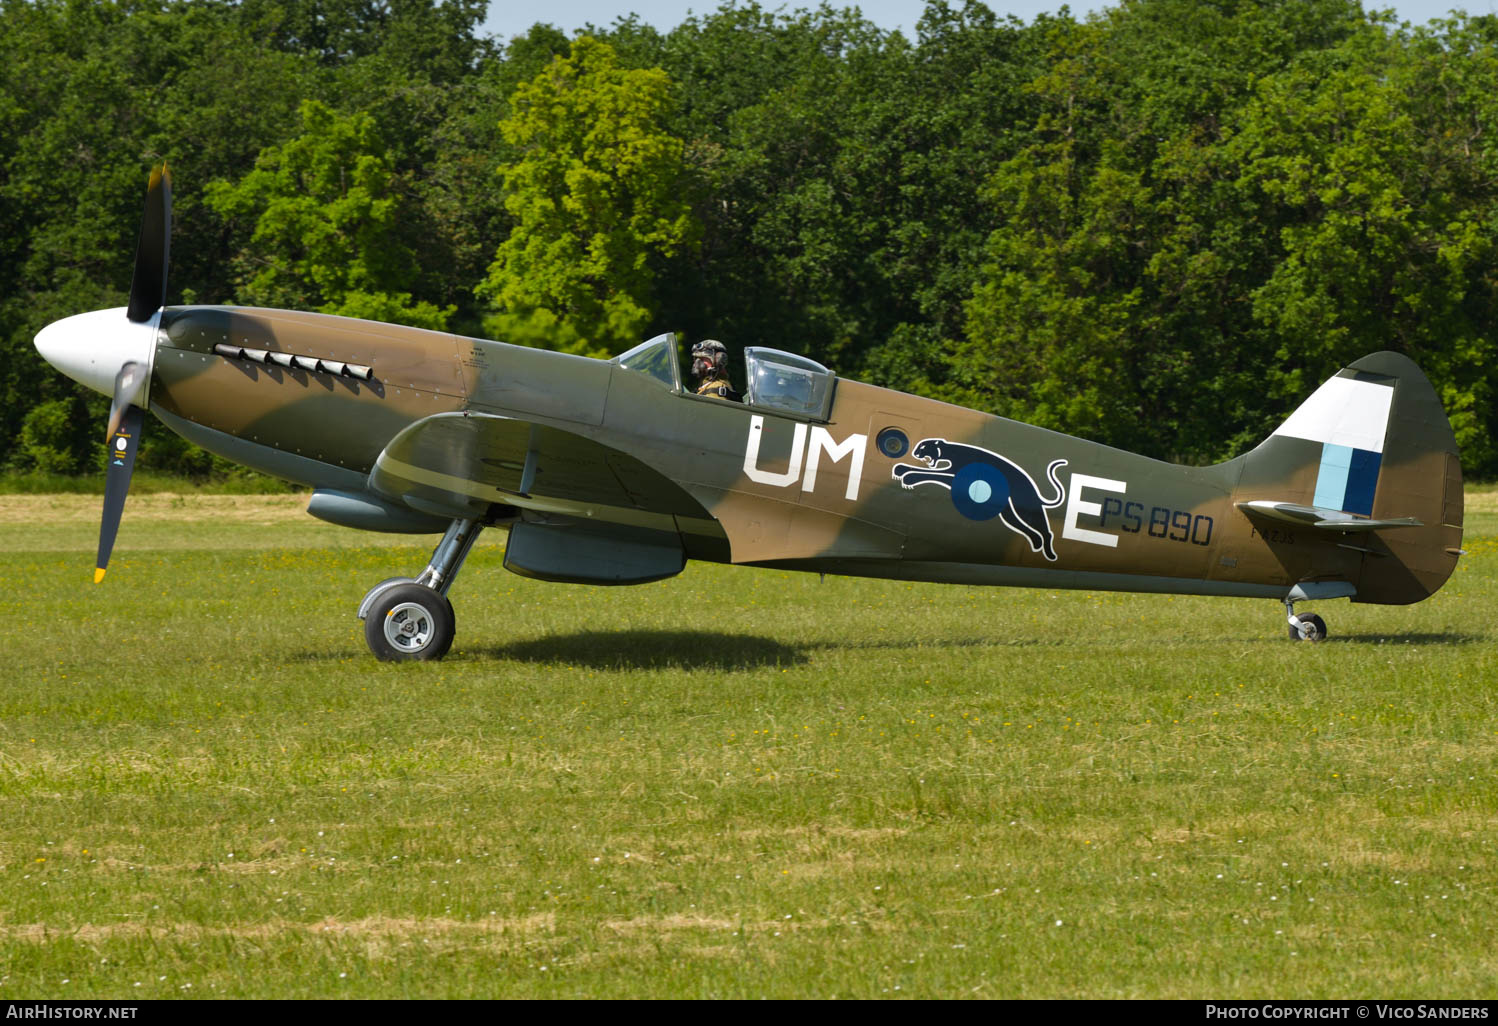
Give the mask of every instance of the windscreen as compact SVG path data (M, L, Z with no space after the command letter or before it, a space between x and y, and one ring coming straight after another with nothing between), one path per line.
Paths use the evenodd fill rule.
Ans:
M677 357L676 340L674 334L664 333L644 342L616 358L614 362L626 369L647 375L668 388L680 389L680 372Z

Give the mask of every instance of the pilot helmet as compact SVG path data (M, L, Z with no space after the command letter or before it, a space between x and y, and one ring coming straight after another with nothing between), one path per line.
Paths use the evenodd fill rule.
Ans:
M711 373L726 371L728 356L727 348L720 342L714 339L704 339L693 346L691 351L693 374L699 377L704 377Z

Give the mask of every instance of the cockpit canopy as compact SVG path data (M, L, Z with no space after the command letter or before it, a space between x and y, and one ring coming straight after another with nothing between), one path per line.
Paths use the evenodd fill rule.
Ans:
M835 374L820 364L804 357L765 347L745 347L744 353L747 381L746 402L749 406L788 414L800 418L825 421L830 412ZM647 375L672 391L684 393L675 335L667 332L647 340L612 361L626 369Z
M764 347L747 347L744 351L748 382L747 400L750 405L777 410L819 420L826 420L830 410L834 377L832 372L818 363L804 357Z

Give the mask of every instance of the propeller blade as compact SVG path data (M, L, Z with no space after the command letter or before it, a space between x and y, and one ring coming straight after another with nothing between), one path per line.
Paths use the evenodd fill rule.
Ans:
M140 441L144 415L141 402L148 386L149 366L132 360L125 362L116 374L108 425L109 460L94 580L96 584L103 580L118 531ZM127 316L134 323L146 323L164 306L169 258L171 226L171 175L165 163L151 172L136 253Z
M165 299L171 228L171 182L169 170L164 164L151 172L143 219L139 236L127 314L129 320L137 323L147 321L164 305Z
M110 459L106 474L106 486L94 582L98 583L103 580L119 526L139 444L145 411L130 403L123 407L118 428L111 431L109 441ZM126 374L123 368L120 377Z
M131 361L124 364L116 376L114 392L108 421L106 438L112 444L126 410L132 404L137 402L141 384L143 380L143 369L139 363Z

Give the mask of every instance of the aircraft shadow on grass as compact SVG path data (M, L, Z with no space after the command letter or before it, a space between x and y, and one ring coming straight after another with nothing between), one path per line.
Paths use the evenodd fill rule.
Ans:
M923 649L940 650L1002 645L1050 644L1033 640L1002 642L973 637L944 640L829 640L789 643L754 635L721 635L710 632L637 630L621 632L592 631L538 638L508 645L458 649L457 658L502 659L535 663L560 663L608 669L656 669L677 667L695 670L744 670L770 666L800 666L811 662L810 653L822 651L891 650Z
M503 660L542 664L574 665L600 669L633 669L744 670L770 666L800 666L809 662L805 647L758 636L725 634L707 631L631 630L623 631L585 631L539 637L497 646L459 647L452 658L456 660Z

